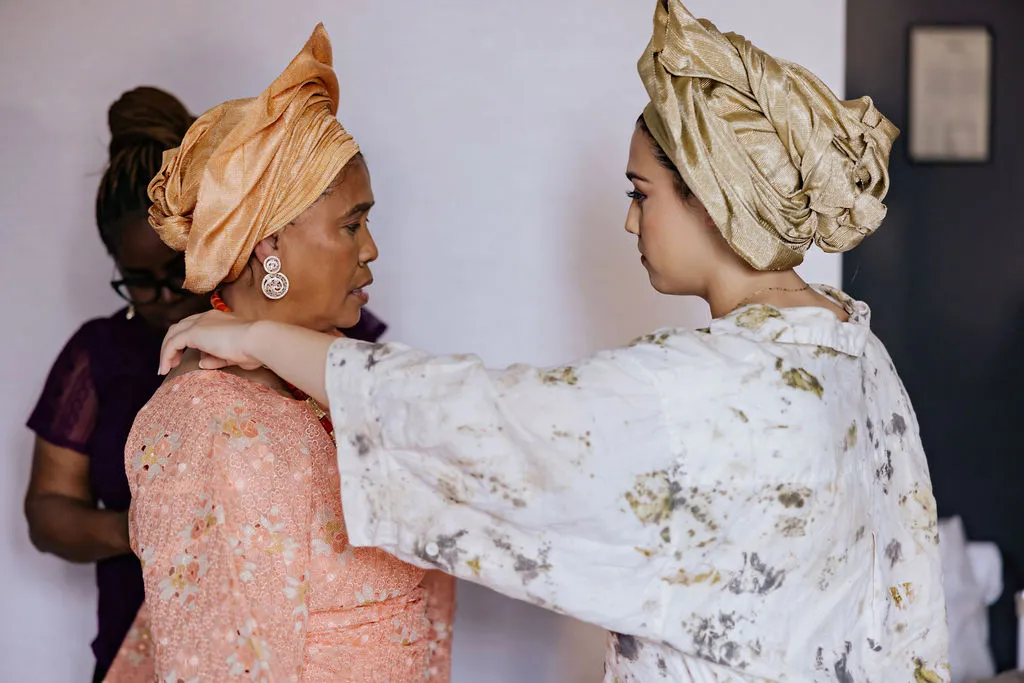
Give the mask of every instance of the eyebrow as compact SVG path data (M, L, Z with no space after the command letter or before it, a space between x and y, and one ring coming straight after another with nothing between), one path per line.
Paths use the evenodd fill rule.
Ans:
M368 212L372 209L376 202L364 202L355 205L345 214L345 218L347 218L359 214Z
M627 171L625 175L628 180L633 181L637 181L649 183L651 182L648 179L636 173L631 171Z

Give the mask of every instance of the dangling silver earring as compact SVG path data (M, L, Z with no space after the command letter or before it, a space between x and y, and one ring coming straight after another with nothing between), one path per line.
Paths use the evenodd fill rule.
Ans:
M126 312L125 316L127 320L131 320L135 317L136 313L134 304L130 304Z
M269 299L274 300L278 300L284 297L287 293L289 289L289 283L288 278L281 272L281 260L275 256L268 256L263 263L266 274L262 281L262 290L264 295Z

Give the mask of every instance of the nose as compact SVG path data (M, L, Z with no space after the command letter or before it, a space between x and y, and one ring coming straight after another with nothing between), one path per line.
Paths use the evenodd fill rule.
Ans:
M166 285L162 285L160 288L159 298L162 303L168 305L176 303L182 296L172 291L171 288Z
M625 224L625 231L633 235L639 236L640 228L640 208L637 201L633 200L628 208Z
M360 246L359 258L362 263L366 264L375 261L378 257L378 249L374 240L368 228L362 232L365 236L365 240Z

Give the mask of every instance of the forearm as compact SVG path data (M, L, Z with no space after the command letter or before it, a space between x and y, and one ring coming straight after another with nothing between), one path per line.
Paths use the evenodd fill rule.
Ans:
M96 509L84 501L56 494L39 494L28 498L25 504L30 536L34 546L41 551L53 554L71 562L88 563L108 558L132 553L128 538L126 514L120 512Z
M336 337L299 327L274 322L262 321L254 324L248 334L248 353L283 379L306 393L326 408L329 404L325 383L325 368L328 351Z

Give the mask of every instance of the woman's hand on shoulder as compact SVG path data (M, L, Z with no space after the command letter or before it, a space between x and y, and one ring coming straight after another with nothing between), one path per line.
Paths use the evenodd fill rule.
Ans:
M234 314L218 311L210 311L189 317L174 325L168 330L161 349L159 373L165 375L180 364L185 350L191 348L200 351L199 368L213 370L235 365L248 370L259 368L262 364L249 352L249 343L254 323L243 320Z

